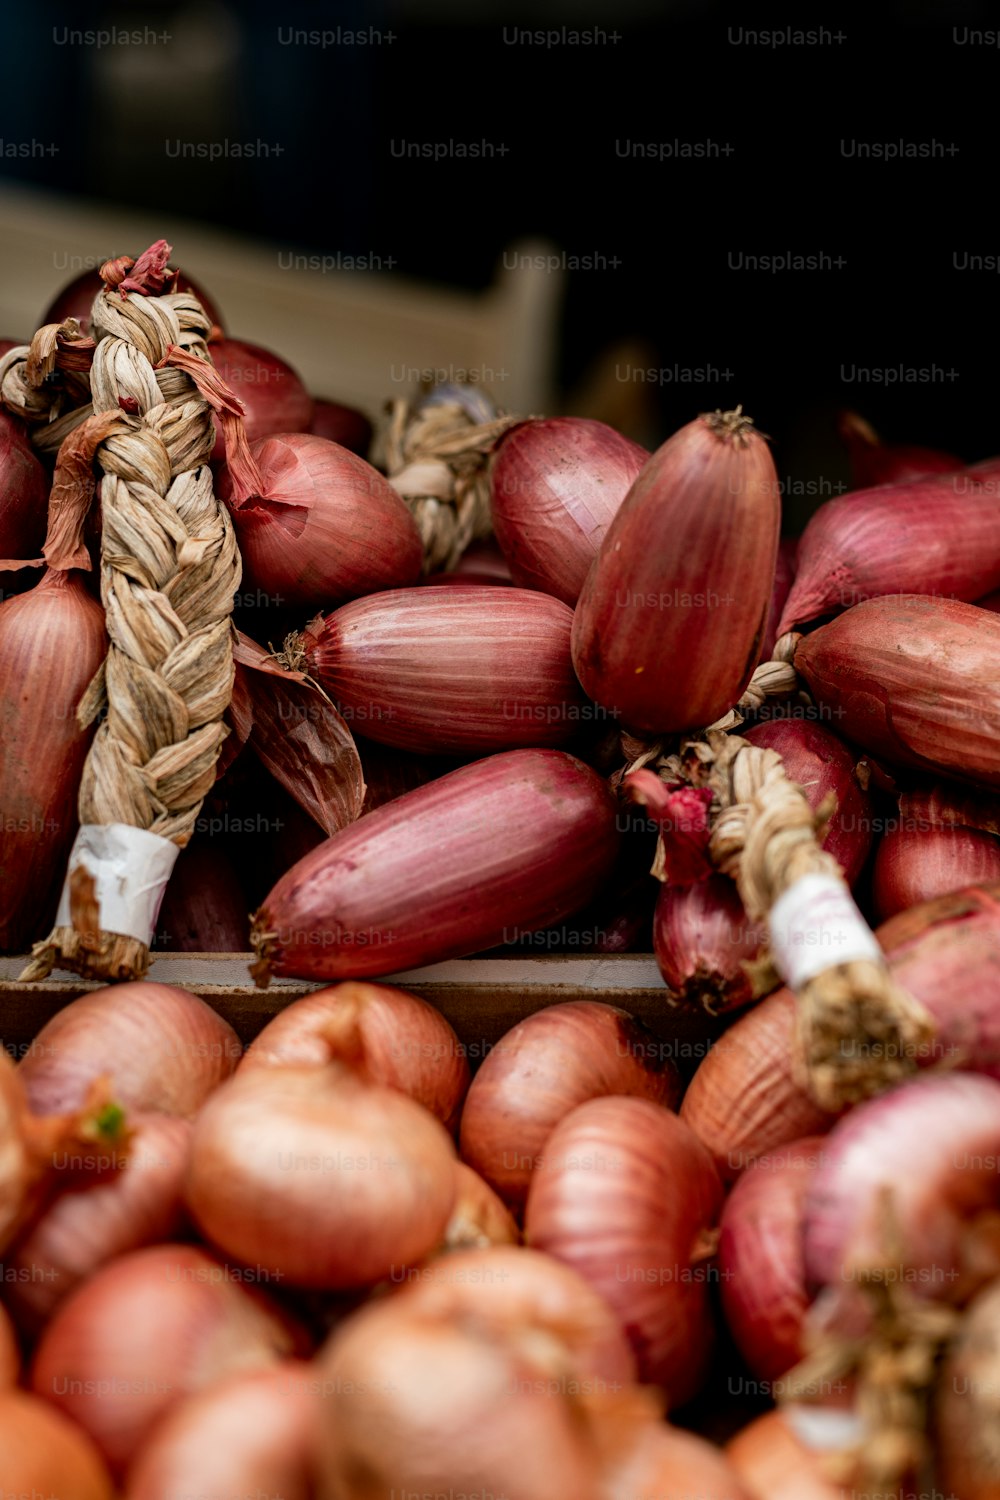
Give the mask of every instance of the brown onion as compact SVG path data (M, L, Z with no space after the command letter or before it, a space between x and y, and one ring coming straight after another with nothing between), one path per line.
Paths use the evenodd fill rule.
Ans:
M866 749L897 764L909 765L1000 787L1000 705L992 686L1000 666L1000 617L952 598L907 594L862 602L798 642L793 663L818 701L838 715L839 729ZM919 549L904 525L907 548L919 556ZM993 503L1000 528L1000 509Z
M274 434L307 432L314 417L314 402L296 372L282 359L268 350L242 340L223 338L212 342L211 348L212 360L222 379L244 405L247 441L254 442ZM213 460L222 460L227 454L221 430L212 453Z
M111 1168L97 1182L70 1182L8 1252L9 1283L4 1290L9 1306L21 1330L36 1335L54 1311L79 1284L117 1256L171 1238L181 1230L183 1218L182 1183L191 1137L190 1122L163 1114L130 1115L131 1136L126 1147L92 1147L96 1170L106 1161Z
M317 397L314 402L312 419L308 429L311 433L337 443L364 458L368 457L373 435L372 423L364 413L354 408Z
M494 530L517 585L543 591L574 607L590 568L613 517L650 455L648 451L601 422L574 416L523 421L503 435L494 449L490 471L491 506Z
M608 1500L756 1500L715 1446L690 1432L659 1422L641 1424L623 1455L617 1457L606 1479Z
M105 284L101 277L99 267L82 272L64 287L43 313L38 326L42 327L54 323L61 323L71 317L76 318L85 331L89 329L92 306L96 296L104 290ZM213 324L221 327L222 320L218 308L202 287L183 272L177 271L164 287L164 291L190 292L195 295ZM216 347L213 343L213 354Z
M112 1481L97 1449L85 1432L46 1401L22 1391L7 1390L0 1393L0 1451L2 1455L4 1494L14 1500L115 1500Z
M713 1250L711 1231L721 1208L722 1188L707 1151L677 1115L645 1099L601 1097L578 1106L553 1130L531 1182L525 1217L525 1240L574 1268L608 1301L630 1336L642 1379L665 1386L671 1406L680 1405L697 1391L707 1372L712 1340L707 1264Z
M0 1391L17 1383L20 1371L20 1352L13 1324L3 1305L0 1303ZM8 1287L6 1295L10 1296Z
M280 1500L312 1500L320 1412L319 1385L312 1366L288 1361L269 1368L237 1373L187 1397L170 1411L141 1450L128 1475L128 1500L188 1500L195 1485L197 1494L217 1500L250 1500L250 1496Z
M407 507L382 475L356 454L323 438L306 433L289 432L257 440L239 462L231 455L220 475L216 491L231 511L244 563L244 586L261 590L291 607L328 609L347 599L416 582L422 567L422 547L419 531Z
M844 410L838 416L838 433L848 450L853 481L857 487L900 483L933 473L951 472L963 468L962 460L945 451L916 445L883 443L871 425L860 414Z
M573 661L586 693L634 730L667 733L711 724L736 704L759 658L774 576L780 509L778 480L766 442L739 411L702 416L679 431L648 460L612 521L578 600L573 629Z
M460 1160L456 1164L457 1182L456 1199L439 1250L451 1252L467 1249L482 1249L492 1245L517 1244L520 1240L519 1230L512 1216L500 1198L479 1174Z
M367 1080L410 1096L455 1133L471 1076L465 1050L448 1021L430 1003L401 989L382 985L348 982L314 992L286 1007L265 1026L247 1050L240 1065L241 1074L255 1067L324 1067L333 1060L349 1060L361 1054Z
M802 1327L810 1299L806 1286L802 1240L804 1195L823 1153L824 1137L804 1138L756 1159L738 1180L725 1202L720 1223L719 1263L721 1298L727 1323L739 1351L752 1372L765 1382L773 1383L806 1355Z
M653 1034L624 1010L596 1001L574 1001L549 1006L520 1021L504 1035L482 1063L473 1080L462 1116L460 1147L463 1158L483 1176L517 1215L523 1212L532 1178L553 1129L578 1104L610 1094L647 1098L674 1109L681 1093L678 1072Z
M113 1472L119 1477L142 1448L153 1429L184 1396L206 1388L229 1374L269 1365L303 1349L302 1335L295 1325L254 1283L266 1279L261 1269L243 1272L192 1246L167 1243L120 1257L97 1272L62 1305L49 1323L36 1350L31 1377L32 1389L80 1425L97 1444Z
M504 752L461 768L378 809L324 843L283 876L255 916L252 937L260 959L252 972L265 984L271 973L321 979L374 976L480 951L515 933L540 929L583 906L613 867L618 845L615 804L605 782L577 759L557 750L533 749Z
M0 951L21 951L49 930L77 826L77 794L93 728L80 727L75 716L82 695L103 661L107 647L103 609L87 590L81 572L48 569L28 592L0 603L0 785L4 791L0 821Z
M224 850L207 842L196 841L182 850L165 893L157 921L156 947L167 950L206 953L244 953L249 944L249 924L248 905L235 864Z
M526 746L565 745L595 713L585 701L573 669L570 650L572 612L560 601L530 590L481 585L473 589L431 588L391 590L353 601L307 627L301 638L309 673L332 696L346 719L378 742L419 753L469 755Z
M944 1358L936 1384L934 1403L934 1442L938 1481L945 1493L967 1500L994 1500L1000 1489L1000 1457L996 1447L997 1403L1000 1390L1000 1282L995 1281L974 1299L965 1311Z
M49 1115L81 1107L94 1078L109 1073L115 1098L124 1108L192 1117L211 1092L234 1070L243 1050L234 1031L207 1003L184 989L158 983L137 982L98 989L71 1002L41 1028L18 1071L32 1110Z
M250 1068L220 1087L202 1109L196 1124L186 1186L187 1203L202 1233L227 1253L301 1286L344 1289L369 1285L422 1258L442 1239L457 1192L452 1142L440 1122L404 1095L366 1081L351 1068L337 1061L320 1066Z
M48 483L44 468L32 449L24 428L12 414L0 408L0 560L30 560L40 556L46 530ZM28 581L29 575L15 573L0 574L5 590L16 580Z
M726 1447L725 1456L746 1487L751 1500L866 1500L858 1491L846 1491L824 1474L825 1453L821 1449L809 1446L793 1429L793 1420L786 1411L772 1411L758 1418L738 1434Z

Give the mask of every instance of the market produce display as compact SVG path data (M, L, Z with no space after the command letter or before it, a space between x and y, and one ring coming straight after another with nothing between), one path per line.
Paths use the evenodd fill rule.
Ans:
M424 1495L539 1500L787 1500L1000 1494L997 1416L1000 1267L1000 676L998 460L882 440L857 412L839 419L858 488L820 505L800 540L781 536L780 490L769 441L741 409L696 414L652 453L597 420L501 411L475 386L441 385L371 415L310 393L286 358L238 335L161 242L87 273L57 296L28 344L0 344L0 608L0 950L20 975L0 996L36 1018L17 1054L0 1053L0 1492L62 1500L397 1500ZM213 979L168 985L146 977L159 952L246 955L246 994L229 1021ZM503 1025L447 1008L448 961L476 957L506 972ZM655 1017L600 998L602 966L647 951L664 980ZM539 1008L520 978L525 959L545 964L556 994ZM562 983L568 953L588 960L583 983Z

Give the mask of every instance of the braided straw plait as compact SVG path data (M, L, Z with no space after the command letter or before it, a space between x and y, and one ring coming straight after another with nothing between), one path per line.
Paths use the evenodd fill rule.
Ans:
M77 715L85 723L105 709L85 766L79 799L80 827L125 825L164 840L167 865L192 836L203 798L214 783L234 676L230 616L242 566L229 517L214 496L209 459L215 438L211 408L183 369L153 369L175 345L206 361L209 320L191 293L157 296L105 286L94 302L92 325L96 342L91 373L93 413L122 412L114 431L97 448L103 516L101 586L110 643L107 659ZM37 945L23 979L41 979L56 965L102 980L140 979L149 966L148 942L134 935L103 930L93 878L73 852L58 925L47 940Z
M664 779L708 786L714 795L709 852L714 865L735 880L751 923L770 918L778 900L807 876L824 876L827 890L834 889L838 908L849 907L859 928L863 926L836 860L820 847L833 802L814 813L801 789L788 779L777 751L758 747L735 735L709 730L704 739L685 743L679 754L662 760L658 768ZM795 1067L798 1080L824 1109L835 1111L884 1090L915 1071L920 1053L933 1036L933 1023L921 1005L894 981L886 962L873 956L834 961L797 984L798 1045ZM835 922L833 931L813 931L804 936L818 943L842 939ZM779 936L772 921L772 942Z

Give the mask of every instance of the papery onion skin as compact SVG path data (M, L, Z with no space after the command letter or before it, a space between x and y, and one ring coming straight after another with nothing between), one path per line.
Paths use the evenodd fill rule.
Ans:
M360 1041L366 1078L373 1083L398 1090L425 1107L454 1134L471 1078L465 1049L448 1021L431 1004L405 990L383 985L348 982L316 991L286 1007L266 1025L249 1046L240 1064L241 1073L256 1067L321 1067L343 1055L344 1037L339 1037L333 1023L348 1010L357 1017L357 1037Z
M858 1269L885 1262L887 1226L880 1194L891 1192L891 1212L904 1259L888 1262L916 1295L959 1302L982 1283L984 1268L966 1259L970 1219L995 1210L997 1165L1000 1160L1000 1082L969 1074L927 1074L858 1106L834 1126L825 1141L822 1157L809 1182L804 1202L803 1240L806 1281L813 1290L828 1288L838 1306L849 1307L861 1295L854 1283ZM994 1276L1000 1269L1000 1249L991 1255ZM919 1170L914 1170L914 1142L919 1141Z
M235 1069L243 1050L235 1032L205 1001L178 987L144 981L103 988L82 996L57 1013L39 1032L18 1070L32 1111L42 1114L63 1113L80 1107L95 1077L110 1073L115 1100L124 1108L192 1117L215 1087Z
M68 318L75 317L85 331L89 331L91 311L96 296L106 289L98 268L83 272L66 285L43 313L38 326L64 322ZM222 326L222 318L214 301L200 285L182 271L177 274L176 291L194 293L213 325ZM163 289L173 291L173 277Z
M815 698L837 716L840 730L871 752L892 762L966 779L992 787L1000 786L1000 706L993 688L1000 660L1000 617L973 605L938 596L907 594L860 603L799 642L793 662Z
M456 1199L438 1252L452 1253L466 1249L482 1249L492 1245L519 1244L520 1235L516 1222L501 1199L479 1174L461 1160L456 1163L457 1185Z
M419 531L405 504L385 478L366 461L342 446L308 433L285 432L251 443L251 453L259 472L260 491L243 500L228 465L220 473L216 492L231 510L244 564L243 587L275 596L286 607L330 609L344 601L378 591L409 586L421 575L422 547Z
M397 1304L408 1313L452 1323L467 1321L500 1339L516 1330L532 1328L556 1334L562 1344L567 1372L591 1384L596 1393L615 1392L635 1381L636 1363L627 1336L609 1303L575 1270L549 1255L526 1247L497 1246L482 1248L467 1248L410 1269L398 1278Z
M212 361L225 383L243 403L247 440L252 443L274 434L307 432L314 417L314 402L296 372L279 356L261 347L243 340L224 338L211 343ZM226 456L225 444L220 430L212 454L213 461L222 461Z
M103 608L88 592L80 572L48 569L30 591L0 603L0 784L3 790L3 815L0 821L0 951L22 951L49 930L78 823L77 799L84 763L94 731L79 727L75 716L79 701L108 649Z
M989 833L961 826L949 827L928 825L917 828L901 826L888 829L878 844L872 872L872 900L878 920L884 921L902 911L971 885L1000 880L1000 840Z
M109 1161L109 1171L98 1182L70 1183L7 1252L6 1263L13 1273L6 1289L7 1303L21 1330L36 1336L53 1312L80 1283L117 1256L175 1237L184 1225L182 1186L192 1129L189 1121L170 1116L129 1114L132 1135L126 1148L94 1148L95 1162Z
M0 1391L0 1452L3 1456L4 1495L16 1500L109 1500L115 1500L112 1481L96 1447L84 1431L46 1401L20 1390Z
M394 1493L508 1495L519 1500L552 1500L554 1492L581 1500L599 1500L601 1490L597 1474L597 1448L580 1417L579 1399L571 1393L572 1371L553 1376L552 1359L560 1357L561 1345L551 1337L542 1340L531 1325L499 1341L493 1331L406 1307L403 1294L369 1304L340 1327L321 1355L319 1367L324 1390L329 1390L321 1437L319 1500L340 1500L346 1496L388 1497Z
M601 422L576 416L526 420L507 431L495 446L490 468L491 509L494 531L510 567L514 582L523 588L539 590L574 606L612 519L650 455L648 451Z
M19 1377L21 1360L17 1338L13 1324L3 1305L0 1303L0 1391L10 1386L16 1385Z
M322 620L312 621L303 634L309 672L338 704L349 723L358 723L372 740L422 754L473 755L526 746L564 745L573 740L595 712L587 705L573 669L570 647L573 614L563 602L532 590L480 585L474 589L432 588L390 590L348 603Z
M653 924L653 947L671 1002L701 1007L714 1015L733 1010L757 998L756 983L747 967L758 957L767 940L766 928L751 925L733 881L728 876L717 874L689 885L662 884L657 899Z
M236 1374L186 1398L168 1413L139 1454L128 1475L128 1500L188 1500L195 1484L198 1494L217 1500L248 1500L252 1496L271 1496L286 1500L313 1500L312 1480L322 1405L314 1366L290 1361L265 1369Z
M675 1109L681 1093L679 1074L661 1042L623 1009L595 1001L572 1001L549 1006L517 1023L504 1035L479 1067L465 1102L460 1137L461 1156L484 1177L516 1215L523 1213L533 1173L553 1129L577 1104L610 1094L642 1097Z
M682 1121L659 1105L636 1098L601 1098L577 1106L552 1132L532 1180L525 1215L525 1241L572 1266L607 1300L621 1320L636 1352L641 1380L665 1386L670 1406L681 1405L697 1391L707 1371L712 1341L706 1235L718 1218L723 1192L707 1151Z
M898 915L876 932L896 979L927 1008L938 1027L937 1038L916 1052L918 1067L957 1067L1000 1077L1000 885L973 888ZM819 1109L793 1078L792 1063L795 1048L796 999L786 988L774 992L732 1026L703 1059L685 1095L679 1114L708 1146L723 1180L732 1181L757 1157L803 1136L827 1132L835 1117Z
M780 518L779 483L765 439L736 414L701 417L679 430L649 459L613 519L577 603L573 632L573 662L587 695L620 717L625 727L659 734L703 727L729 711L738 700L759 658L772 589Z
M46 531L48 483L44 468L32 449L24 427L10 412L0 408L0 560L36 559L41 556ZM37 580L36 572L22 573L0 572L0 580L5 594L10 592L12 583L23 587Z
M49 1323L36 1350L31 1375L32 1389L81 1425L98 1445L114 1475L121 1476L161 1419L183 1397L237 1371L270 1365L304 1349L302 1332L258 1287L262 1271L240 1272L193 1245L165 1244L122 1256L96 1273L65 1302Z
M510 936L547 926L582 907L612 869L618 848L615 803L604 781L581 762L559 750L533 749L504 752L463 767L370 813L308 855L278 882L255 917L254 939L263 960L255 972L266 980L270 973L320 979L374 976L481 951Z
M822 1471L823 1454L806 1446L791 1428L786 1414L777 1409L758 1418L731 1440L725 1450L725 1456L746 1487L751 1500L849 1500L853 1493L863 1500L863 1496L827 1479Z
M826 501L811 518L800 541L796 576L778 627L778 636L821 616L845 610L878 597L926 593L951 602L975 600L1000 585L1000 564L997 560L1000 524L993 473L961 470L850 492Z
M442 1239L456 1196L453 1143L441 1123L401 1093L361 1081L348 1067L335 1063L326 1066L253 1068L224 1084L203 1107L196 1124L186 1184L186 1202L202 1233L228 1254L299 1286L340 1289L368 1286L427 1255Z
M196 842L182 850L165 893L157 921L156 947L164 950L206 953L245 953L249 945L249 923L248 906L235 865L223 850L208 842Z
M933 1426L937 1479L944 1493L965 1500L992 1500L1000 1491L1000 1453L997 1446L997 1406L1000 1389L1000 1282L994 1282L970 1302L942 1361L935 1389Z
M354 408L320 398L315 398L312 418L308 430L312 433L337 443L364 458L368 457L373 435L372 423L364 413Z
M743 1485L717 1447L692 1433L660 1422L642 1425L624 1457L617 1460L607 1480L607 1500L757 1500Z
M808 1184L823 1154L824 1137L801 1139L756 1160L740 1177L724 1204L720 1225L719 1262L721 1300L726 1320L737 1347L753 1374L771 1384L804 1357L803 1321L811 1299L806 1288L802 1241L803 1205Z

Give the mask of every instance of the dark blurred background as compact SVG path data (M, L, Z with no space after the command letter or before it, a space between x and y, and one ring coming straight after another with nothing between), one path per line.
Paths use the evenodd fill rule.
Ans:
M305 254L392 255L394 275L476 291L491 285L507 246L538 235L565 254L553 402L564 410L587 407L654 443L703 408L742 402L772 439L794 529L848 472L832 431L837 407L856 406L890 439L935 444L974 459L1000 449L994 328L998 273L959 267L975 254L997 263L1000 235L988 207L996 180L995 102L1000 71L994 8L961 0L925 0L815 18L801 6L765 15L705 0L620 0L614 5L391 0L370 4L167 3L6 7L0 26L0 177L45 191L194 218ZM282 154L216 161L170 157L165 141L280 142ZM167 38L142 44L63 42L73 30L147 27ZM489 145L489 154L425 160L402 150L440 142ZM820 270L748 270L747 256L820 256ZM921 159L860 158L858 148L901 143L933 152ZM20 156L10 147L31 140L59 143L56 153ZM341 40L324 45L295 35L340 28ZM773 44L790 29L815 39ZM343 39L348 30L368 31L367 43ZM518 35L558 30L557 42ZM664 158L636 155L637 142Z

